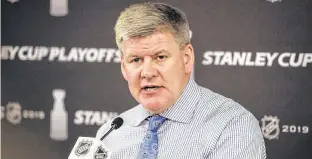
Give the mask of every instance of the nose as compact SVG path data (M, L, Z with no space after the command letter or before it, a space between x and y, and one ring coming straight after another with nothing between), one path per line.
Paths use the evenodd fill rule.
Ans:
M157 70L158 69L154 68L152 60L148 59L146 60L144 60L144 62L142 66L143 67L141 73L141 77L144 78L148 79L149 80L157 76Z

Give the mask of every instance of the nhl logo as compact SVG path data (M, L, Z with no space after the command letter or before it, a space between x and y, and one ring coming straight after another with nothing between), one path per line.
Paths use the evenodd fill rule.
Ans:
M107 159L108 155L108 151L107 151L101 146L99 146L94 156L94 159Z
M79 144L75 151L76 155L78 156L87 154L89 150L93 143L91 142L93 141L90 141L82 140Z
M9 102L7 105L7 110L6 117L9 122L15 125L20 123L22 119L21 110L21 105L19 103L15 102Z
M270 140L274 139L278 139L278 138L280 131L279 124L279 120L276 116L272 117L274 116L266 116L266 115L261 119L262 123L262 128L261 126L263 136L268 139Z

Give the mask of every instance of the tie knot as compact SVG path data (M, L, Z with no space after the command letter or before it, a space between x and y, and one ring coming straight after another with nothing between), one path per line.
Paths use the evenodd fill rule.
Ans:
M149 120L149 125L148 129L153 132L157 132L158 128L162 125L160 124L163 124L166 119L166 118L159 115L154 115L150 117Z

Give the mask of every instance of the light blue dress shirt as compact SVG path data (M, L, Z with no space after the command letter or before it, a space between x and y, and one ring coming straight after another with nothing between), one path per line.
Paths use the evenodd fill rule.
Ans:
M265 143L260 129L258 120L248 111L238 103L230 99L197 85L191 77L182 94L175 104L166 111L160 115L167 118L166 122L162 124L158 131L158 141L159 145L157 158L160 159L266 159L266 154ZM124 124L118 129L111 132L103 141L106 146L112 151L112 159L136 159L139 152L141 142L142 142L147 130L148 122L146 118L151 115L140 104L133 108L119 115L124 119ZM99 128L96 137L100 139L110 127L110 121Z

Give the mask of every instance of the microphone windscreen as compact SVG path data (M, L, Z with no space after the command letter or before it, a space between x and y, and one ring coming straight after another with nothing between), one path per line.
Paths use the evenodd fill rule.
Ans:
M111 126L115 127L113 128L116 129L120 128L123 123L123 119L120 117L115 118L112 122Z

